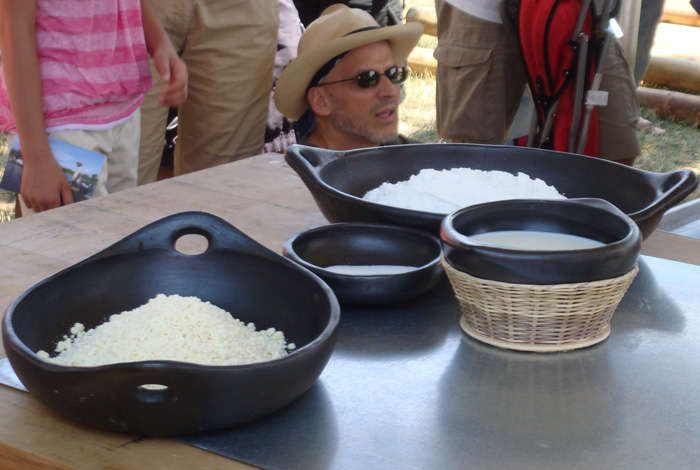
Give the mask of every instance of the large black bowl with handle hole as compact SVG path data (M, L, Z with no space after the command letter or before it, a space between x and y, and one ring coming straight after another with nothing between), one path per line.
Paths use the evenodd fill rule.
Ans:
M424 169L470 168L487 171L498 170L514 174L522 172L554 186L568 198L600 198L612 203L636 222L645 239L655 230L665 212L681 201L698 186L698 174L689 170L680 170L664 173L649 172L597 158L574 154L523 147L465 144L413 144L409 145L379 147L348 151L334 151L299 145L290 146L285 155L286 161L299 175L311 193L324 216L331 222L362 222L392 224L421 229L438 236L441 221L447 214L416 211L365 201L361 198L368 192L386 182L394 183L407 180Z
M340 315L339 302L329 287L310 271L262 246L220 218L203 212L183 212L154 222L99 253L38 283L23 293L11 304L3 320L3 339L8 358L17 375L31 393L55 412L78 421L110 430L151 435L172 435L214 430L251 421L278 410L294 401L311 388L327 364L335 345ZM36 353L41 350L52 352L56 344L77 321L83 323L86 329L94 328L115 314L136 308L161 293L168 295L194 296L226 310L241 321L254 322L258 330L274 328L283 332L287 340L298 347L288 355L271 361L237 366L216 366L159 360L86 367L62 366L42 360ZM209 243L205 252L194 255L184 254L174 248L178 239L191 234L203 235ZM143 386L150 384L165 386L159 390Z

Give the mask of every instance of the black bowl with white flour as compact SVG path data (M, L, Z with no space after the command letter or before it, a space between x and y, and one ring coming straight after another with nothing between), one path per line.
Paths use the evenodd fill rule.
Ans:
M441 235L445 260L454 268L477 278L516 284L564 284L595 281L616 278L630 272L636 264L641 250L641 234L635 222L613 205L601 199L549 200L510 200L480 204L458 210L448 215L442 222Z
M333 290L340 302L359 304L385 304L405 301L423 294L434 288L445 274L440 263L441 245L439 240L426 232L394 226L357 223L338 223L308 229L289 238L284 245L284 255L320 276Z
M397 146L389 146L341 152L298 145L290 146L284 158L303 180L324 216L331 222L358 222L399 225L424 230L438 236L442 219L449 213L462 207L504 199L563 198L600 198L613 204L636 222L645 238L655 230L665 212L681 201L698 186L698 175L690 170L678 170L666 173L653 173L593 157L524 147L465 144L414 144ZM394 199L372 199L366 196L383 185L394 185L399 190ZM425 170L435 170L425 178L424 185L416 188L411 180ZM453 174L455 169L469 169L468 174ZM442 193L435 196L425 185ZM450 175L448 180L440 179L446 174ZM402 205L417 202L423 205Z
M183 212L156 221L93 256L43 280L20 295L9 308L3 320L3 342L12 367L27 389L53 411L84 423L115 431L152 435L174 435L214 430L248 422L276 411L293 402L311 388L327 364L335 346L341 309L333 292L322 280L297 264L257 243L222 219L202 212ZM182 252L177 242L190 236L204 237L207 247L200 253ZM135 313L148 316L135 321ZM64 353L74 354L60 362ZM126 348L132 352L124 358Z

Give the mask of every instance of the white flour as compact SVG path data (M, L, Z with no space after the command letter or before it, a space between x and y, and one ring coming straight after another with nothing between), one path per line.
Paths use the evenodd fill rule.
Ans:
M427 212L447 214L461 208L481 203L509 199L567 199L556 188L547 184L539 178L535 179L521 172L516 175L501 171L485 171L466 168L455 168L450 170L423 169L417 175L413 175L409 180L396 183L385 183L365 194L364 200L390 206Z

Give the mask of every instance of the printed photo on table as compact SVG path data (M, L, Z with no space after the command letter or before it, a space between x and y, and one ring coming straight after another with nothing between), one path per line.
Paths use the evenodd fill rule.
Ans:
M48 138L54 157L69 181L73 194L74 200L78 202L93 197L97 181L105 161L104 155L54 139ZM18 139L15 139L4 166L4 170L0 184L0 188L17 193L20 193L21 179L24 163Z

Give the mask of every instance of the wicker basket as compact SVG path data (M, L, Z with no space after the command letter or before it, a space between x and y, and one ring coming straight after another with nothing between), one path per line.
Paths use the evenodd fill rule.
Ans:
M557 352L587 347L602 341L609 335L611 317L637 273L638 265L621 277L591 282L547 285L515 284L477 278L456 269L443 258L442 262L462 310L461 327L468 335L485 343L507 349L538 352Z

